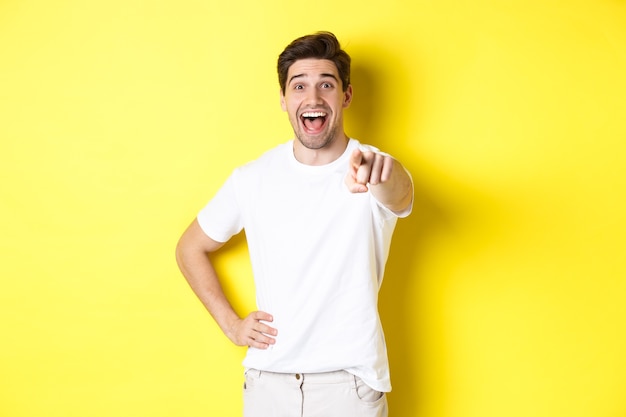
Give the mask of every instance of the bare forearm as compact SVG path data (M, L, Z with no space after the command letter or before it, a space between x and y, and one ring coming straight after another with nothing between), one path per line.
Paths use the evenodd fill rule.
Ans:
M273 318L270 314L260 311L255 311L249 314L243 319L239 317L225 295L218 276L208 255L219 249L223 244L208 237L202 230L195 219L185 232L179 241L176 250L176 258L180 269L194 292L212 316L226 336L235 344L241 346L245 345L261 349L265 349L275 343L276 329L269 326L264 322L272 322Z
M177 261L180 269L193 291L211 315L226 336L233 341L233 328L235 324L240 318L235 311L225 295L217 274L207 254L205 253L189 253L180 247L177 251Z
M391 210L399 212L407 208L411 203L413 196L413 185L409 175L401 164L396 160L391 158L393 162L389 178L376 184L370 184L371 193L384 205Z

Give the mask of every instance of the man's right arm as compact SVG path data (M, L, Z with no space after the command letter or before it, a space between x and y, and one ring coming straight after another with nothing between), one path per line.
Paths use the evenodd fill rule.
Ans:
M205 234L195 219L181 237L176 248L176 257L179 268L194 292L212 316L226 336L235 344L241 346L249 346L261 349L265 349L275 343L276 330L263 322L272 322L272 316L266 312L256 311L251 313L243 319L239 317L226 297L223 290L217 274L208 256L224 245L212 239Z

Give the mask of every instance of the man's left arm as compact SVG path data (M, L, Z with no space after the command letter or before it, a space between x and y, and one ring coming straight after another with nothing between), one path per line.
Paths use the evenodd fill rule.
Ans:
M411 178L400 162L387 154L357 149L351 154L348 173L346 177L346 184L351 192L356 193L365 192L369 189L376 199L389 209L395 212L402 212L411 204L413 196L413 184Z

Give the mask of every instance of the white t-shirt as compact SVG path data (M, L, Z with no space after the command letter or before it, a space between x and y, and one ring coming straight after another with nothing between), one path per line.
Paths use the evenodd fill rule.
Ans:
M271 325L279 331L275 344L266 350L249 348L243 363L245 367L274 372L299 373L345 370L360 377L377 391L391 391L386 346L377 308L378 294L397 217L407 216L412 208L397 214L384 207L369 192L352 194L344 183L350 155L356 147L378 151L350 138L347 148L341 157L326 166L310 166L298 162L293 155L293 141L279 145L256 160L236 169L215 196L198 215L198 222L206 234L216 241L224 242L245 228L254 276L258 309L269 313L275 318Z

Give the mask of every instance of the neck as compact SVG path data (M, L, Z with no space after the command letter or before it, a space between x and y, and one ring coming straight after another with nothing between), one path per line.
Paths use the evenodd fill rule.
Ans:
M347 135L344 133L334 138L330 143L323 147L318 149L312 149L305 146L296 138L293 143L293 150L296 160L305 165L318 166L329 164L339 158L344 152L347 146L349 140Z

